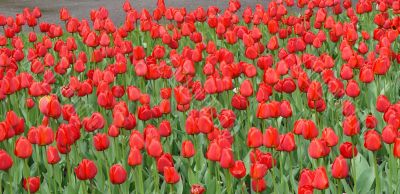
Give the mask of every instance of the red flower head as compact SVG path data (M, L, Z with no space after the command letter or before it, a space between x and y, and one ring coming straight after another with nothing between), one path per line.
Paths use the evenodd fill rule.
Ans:
M182 142L182 146L181 155L185 158L189 158L195 155L196 151L193 144L190 140L186 140Z
M13 161L10 155L5 151L1 149L0 150L0 170L5 171L6 171L10 168L12 167L13 163Z
M239 179L243 178L246 174L246 168L243 161L239 160L238 160L234 162L233 166L231 166L229 170L232 176L233 176L238 179Z
M112 166L111 167L109 171L109 177L112 184L120 184L124 183L127 177L127 173L125 169L120 164L116 164Z
M349 142L345 142L341 144L339 149L340 151L340 153L343 157L349 159L354 157L352 156L356 156L358 153L356 146L353 146L353 144Z
M128 165L132 166L136 166L142 164L142 153L141 155L140 150L135 147L132 147L130 150L128 157Z
M381 138L380 134L376 131L372 129L370 130L368 130L364 135L364 147L369 150L372 151L378 151L381 147Z
M346 117L343 122L343 130L344 134L348 136L352 136L357 135L360 131L360 124L356 116L355 115L351 115L351 116Z
M22 137L19 137L15 143L15 145L14 154L18 157L24 159L29 158L32 154L33 150L32 145L25 137L21 136Z
M174 167L165 167L164 170L164 178L166 182L166 183L170 184L174 184L178 182L179 182L180 178L180 175L179 174Z
M329 186L329 182L325 167L319 167L314 171L315 175L314 180L313 178L312 186L317 189L322 190L327 189Z
M51 95L53 96L45 96L40 99L39 104L39 108L42 114L43 114L48 117L56 118L60 117L61 113L61 106L56 96Z
M191 194L202 194L206 191L204 187L202 185L198 184L194 184L191 186L190 193Z
M348 165L346 159L342 156L338 156L334 161L331 168L332 174L333 177L337 179L342 179L347 177L349 172Z
M83 159L79 164L74 170L76 175L79 180L88 180L92 179L96 176L97 172L97 168L94 162L90 160L86 159Z
M58 150L54 147L53 146L49 146L47 149L46 154L47 158L47 162L50 164L54 164L58 163L61 159L59 155L59 154Z
M34 193L38 191L40 187L40 177L27 177L29 178L24 178L22 182L23 187L26 191L30 193Z

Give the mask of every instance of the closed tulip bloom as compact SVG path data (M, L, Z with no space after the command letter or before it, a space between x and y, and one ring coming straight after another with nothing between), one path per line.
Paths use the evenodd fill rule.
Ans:
M0 170L5 171L6 171L10 168L12 167L13 163L13 161L10 155L5 151L1 149L0 150Z
M385 113L388 108L389 108L391 104L387 97L384 95L379 95L376 102L376 108L379 112L383 113L384 111Z
M354 104L350 101L349 100L345 100L344 102L343 100L342 113L343 115L347 117L347 116L354 115L355 113L355 108Z
M15 144L14 154L18 157L24 159L29 158L32 154L33 150L32 148L32 144L24 137L22 136L18 138Z
M338 156L334 161L331 168L332 174L333 177L337 179L342 179L347 177L349 172L347 161L343 156Z
M238 179L239 179L243 178L246 174L246 168L244 162L240 160L238 160L234 162L233 166L231 166L229 170L231 175Z
M378 151L381 147L381 138L379 133L375 130L371 129L372 130L368 130L364 135L364 147L371 151Z
M26 106L30 109L34 107L35 105L35 101L31 98L27 98L26 101Z
M349 80L346 87L345 91L347 95L354 98L358 96L359 96L360 92L360 90L359 86L357 82L353 80Z
M219 161L221 157L222 151L222 149L220 145L215 141L214 141L210 143L207 150L206 155L207 159L211 160L212 161Z
M112 166L111 167L109 171L109 177L112 184L121 184L125 182L127 177L127 173L125 169L120 164L116 164Z
M396 129L391 125L390 124L386 126L385 126L382 131L382 139L385 143L390 144L394 143L398 135L397 133L398 133Z
M292 109L289 101L285 100L283 100L282 102L281 100L280 107L280 116L282 116L284 118L288 118L292 116Z
M102 151L106 150L109 146L110 142L107 135L103 133L97 133L93 138L93 140L94 146L97 151Z
M142 164L142 155L140 151L140 150L135 147L132 147L130 150L128 157L128 165L132 166L136 166Z
M266 183L265 179L261 178L263 179L253 179L251 182L252 187L253 191L257 192L261 192L265 191L267 186Z
M129 145L132 149L134 147L140 150L142 150L144 147L145 146L144 139L143 135L138 131L136 130L132 130L131 134L129 138Z
M312 120L311 120L300 119L295 122L293 132L296 134L301 134L304 138L309 140L314 138L318 136L318 130L315 124Z
M319 167L314 171L315 175L314 180L313 178L312 186L317 189L319 190L323 190L328 188L329 186L329 182L325 167Z
M278 151L283 151L290 152L296 149L296 143L294 138L294 134L290 132L289 133L281 135L280 136L279 140L279 144L277 148Z
M356 116L355 115L351 115L351 116L346 117L343 122L342 127L343 125L343 131L346 136L352 136L357 135L360 131L360 124Z
M53 130L49 127L47 126L41 125L37 127L31 127L27 135L28 140L33 144L37 144L41 146L47 145L51 144L54 140L54 134Z
M257 148L263 145L263 136L261 130L257 128L253 127L251 128L250 128L248 133L247 136L247 146L251 148Z
M252 82L250 80L246 79L247 80L244 80L240 86L240 87L239 91L242 96L247 97L251 96L253 93L253 89Z
M365 120L365 124L367 128L372 129L376 127L378 121L377 120L375 116L371 114L369 114L366 118Z
M32 177L24 178L22 182L23 187L27 192L31 193L35 193L39 190L40 186L40 177L36 176L38 177Z
M335 132L332 128L325 128L322 132L322 139L326 142L329 147L332 147L337 145L339 139L338 138L338 137Z
M314 192L314 188L311 186L307 185L307 186L298 187L298 194L313 194Z
M83 159L78 165L78 166L74 168L74 171L76 175L79 180L88 180L92 179L96 176L97 172L97 168L94 162L90 160L86 159Z
M164 154L160 156L157 160L157 168L158 172L162 173L164 172L164 168L167 167L172 167L174 166L173 161L172 155L168 153L164 153Z
M170 184L174 184L178 182L179 182L180 178L180 175L179 174L174 167L165 167L164 170L164 178L166 182L166 183Z
M229 128L233 127L236 119L236 117L235 113L231 110L227 109L223 109L218 116L218 119L220 123L223 128Z
M169 121L168 120L164 120L160 123L159 128L159 133L161 137L168 137L171 133L171 126Z
M223 149L221 153L221 157L219 162L222 168L228 169L234 165L234 157L232 149L228 148L224 148L226 149Z
M61 106L58 100L55 96L43 96L39 101L39 108L42 114L49 117L56 118L60 117L61 113Z
M53 146L49 146L47 149L46 154L47 158L47 162L50 164L54 164L58 163L61 159L59 155L59 154L58 150L54 147Z
M243 110L247 109L247 108L249 104L249 102L247 98L239 94L235 94L232 98L231 103L232 107L234 107L234 108L239 110Z
M307 98L312 101L316 101L322 98L322 87L320 83L316 81L313 81L309 86L307 92Z
M264 134L263 137L263 145L268 148L274 148L278 147L279 143L279 133L277 129L273 127L270 127L266 129Z
M400 138L396 138L396 139L394 143L393 151L393 155L397 158L400 158Z
M182 157L187 158L189 158L195 155L195 151L196 152L193 144L190 140L186 140L182 142L182 146L181 153Z
M159 140L153 139L152 139L149 144L150 145L146 146L147 154L148 152L149 156L156 158L162 155L163 151L162 146Z
M198 184L194 184L191 186L190 193L191 194L202 194L206 191L204 187L202 185Z
M264 164L256 162L257 163L252 164L250 170L250 175L252 179L258 179L263 178L266 174L268 170L268 167Z
M328 147L326 142L322 139L313 139L309 145L308 150L309 155L313 158L316 159L327 156L329 154L330 150L330 148Z
M306 168L304 169L300 172L300 175L299 180L298 187L311 186L312 186L312 183L314 179L315 175L314 171L310 170Z
M350 142L345 142L341 144L339 150L340 150L340 154L345 158L350 159L354 157L352 156L356 156L358 153L356 146L352 146L354 145Z

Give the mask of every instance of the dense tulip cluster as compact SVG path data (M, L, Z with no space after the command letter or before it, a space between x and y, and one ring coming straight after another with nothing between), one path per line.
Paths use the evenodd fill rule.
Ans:
M184 8L167 7L163 0L158 0L155 10L136 10L128 0L122 5L125 21L120 25L113 23L106 8L93 9L89 14L90 20L75 18L65 7L59 10L60 25L40 20L42 14L40 8L26 8L14 17L0 14L0 99L1 103L0 142L0 193L174 193L300 193L311 193L320 191L324 193L398 193L400 166L400 2L396 0L367 0L359 1L343 0L272 0L267 7L242 8L239 0L230 0L226 10L213 6L188 11Z

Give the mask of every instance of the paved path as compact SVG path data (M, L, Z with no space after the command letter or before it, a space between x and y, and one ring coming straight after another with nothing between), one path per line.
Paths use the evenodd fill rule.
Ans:
M60 23L58 11L62 7L67 7L73 16L79 18L89 18L89 11L92 9L96 9L101 6L105 6L109 11L111 19L117 24L121 24L124 19L124 13L122 9L123 0L0 0L0 13L9 16L15 16L16 13L21 13L23 8L28 7L32 8L38 6L42 11L42 20L54 23ZM193 10L200 6L207 7L213 5L217 6L223 10L227 7L229 0L165 0L166 6L185 7L189 10ZM151 10L155 8L157 0L131 0L131 4L139 11L144 8ZM242 8L249 6L254 8L256 4L261 4L267 7L267 0L241 0Z

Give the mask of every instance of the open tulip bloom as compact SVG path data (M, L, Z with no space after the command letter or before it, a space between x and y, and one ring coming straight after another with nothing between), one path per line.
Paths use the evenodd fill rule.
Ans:
M40 7L26 8L14 16L0 15L0 193L189 193L193 194L214 193L399 193L400 169L400 0L341 1L337 0L271 0L267 6L243 7L239 0L229 0L226 9L213 6L188 10L183 7L166 6L163 0L158 0L154 10L137 9L128 1L122 3L120 13L126 16L122 23L113 22L107 9L103 7L91 10L87 19L77 18L66 8L59 9L59 23L43 21Z

